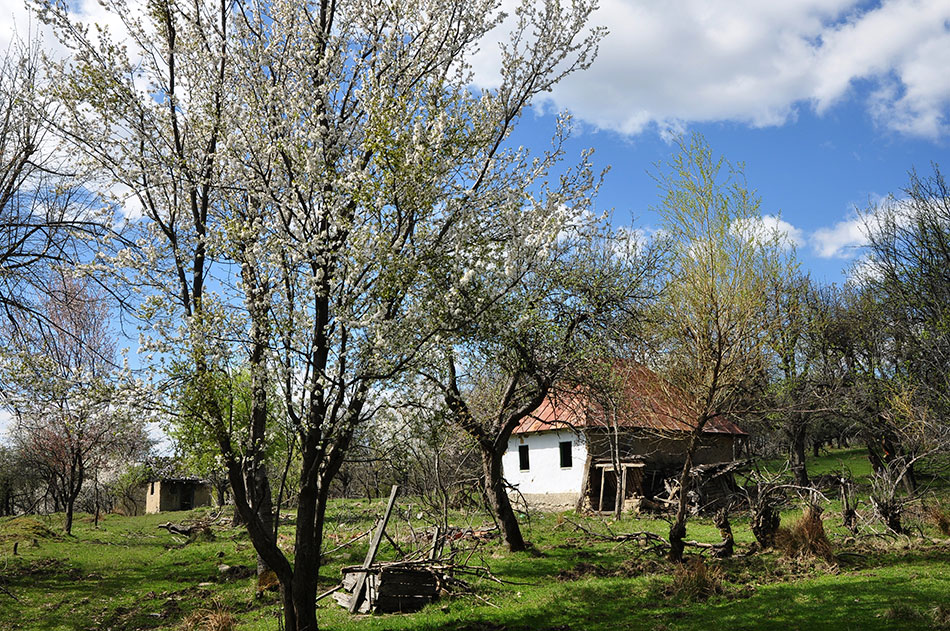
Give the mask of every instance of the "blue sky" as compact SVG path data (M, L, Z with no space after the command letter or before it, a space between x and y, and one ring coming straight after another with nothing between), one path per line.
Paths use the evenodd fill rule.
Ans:
M773 2L758 0L603 0L592 21L610 28L592 68L567 78L537 110L549 112L523 118L518 142L544 148L554 126L552 111L571 110L578 125L571 148L594 147L597 164L612 166L598 200L599 209L614 209L614 223L650 227L656 220L649 209L658 202L658 191L649 174L673 153L671 135L696 131L702 133L715 151L734 163L743 162L749 185L759 191L763 215L780 216L796 243L802 267L822 282L843 282L845 270L860 253L861 240L854 209L865 209L890 192L898 196L912 168L927 174L933 161L950 169L950 0L804 0ZM475 63L485 85L492 85L490 48Z
M743 162L748 183L760 194L763 215L778 216L793 227L800 264L818 281L841 283L846 279L846 269L860 254L860 241L855 241L856 209L867 209L888 193L898 195L908 181L908 171L915 167L922 175L931 171L931 161L950 167L950 149L946 140L911 137L882 129L874 123L852 102L821 115L806 111L784 125L759 128L735 122L693 123L687 129L703 133L713 150L734 163ZM595 147L594 161L600 166L611 166L597 200L598 211L611 211L614 224L650 228L658 221L651 209L659 202L659 189L650 174L656 172L655 164L669 159L676 147L654 129L631 137L581 124L571 143L575 153L586 146ZM553 116L528 116L520 133L542 146L553 127Z
M649 175L655 163L671 157L671 135L699 131L715 151L734 163L745 162L747 181L761 195L763 215L780 216L797 244L801 264L819 281L842 282L842 272L858 254L861 240L853 212L890 193L899 194L910 168L929 173L931 161L950 167L950 0L601 0L589 23L609 29L591 69L571 75L521 121L516 139L541 151L547 147L554 127L553 111L570 110L577 124L571 150L594 147L597 165L612 166L597 202L599 210L614 209L614 223L648 228L656 222L649 209L657 202L657 188ZM14 29L22 35L41 30L16 0L0 11L0 47L5 49ZM495 42L485 41L473 64L477 83L487 88L497 83L498 54ZM96 0L73 0L77 18L122 32L120 21ZM516 1L500 0L501 9L511 13ZM503 23L491 36L502 39L509 23ZM127 0L133 10L142 0Z

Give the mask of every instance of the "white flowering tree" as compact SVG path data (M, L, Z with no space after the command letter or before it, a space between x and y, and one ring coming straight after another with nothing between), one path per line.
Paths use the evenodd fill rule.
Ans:
M381 391L409 370L416 359L464 309L459 290L480 269L502 269L523 250L554 239L574 212L561 201L573 196L576 183L590 180L586 160L569 176L546 181L562 155L559 145L535 159L509 144L510 131L525 108L564 75L589 64L600 32L584 32L593 2L523 2L514 13L511 37L501 47L500 83L495 89L475 89L469 60L476 47L501 20L497 2L445 3L435 1L326 3L292 1L216 3L155 0L140 21L122 2L108 2L131 34L121 45L73 23L63 7L44 2L41 12L77 53L63 69L61 98L72 104L61 131L107 173L102 186L113 192L130 191L144 217L140 245L117 263L135 271L134 283L143 290L143 311L159 349L189 357L198 387L239 355L252 374L252 401L249 425L230 427L212 396L203 405L203 418L214 433L228 469L234 497L258 553L281 581L286 629L317 629L315 599L327 495L357 426L373 415ZM287 421L296 435L300 457L297 526L292 560L277 545L268 508L269 485L261 456L268 439L267 375L279 376ZM233 439L239 429L250 448L240 453ZM493 289L501 296L511 283Z
M93 211L79 179L68 168L48 120L57 113L57 106L46 91L47 79L43 73L39 43L16 40L7 51L0 53L0 315L15 327L25 320L35 320L43 315L39 299L50 282L51 266L70 266L85 258L92 243L114 236L108 228L107 216Z
M14 411L13 435L22 456L45 481L55 509L65 511L65 532L71 534L74 505L84 485L96 473L114 462L146 451L148 444L140 411L135 410L140 389L125 379L115 365L113 336L109 328L109 310L102 295L87 281L71 276L53 275L54 282L38 305L41 322L23 322L15 329L7 327L9 346L0 361L0 378L3 384L3 404Z

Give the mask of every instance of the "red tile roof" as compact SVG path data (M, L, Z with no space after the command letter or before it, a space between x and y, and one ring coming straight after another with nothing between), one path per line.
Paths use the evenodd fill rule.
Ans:
M693 430L686 407L670 389L665 387L659 377L645 366L629 362L617 364L615 371L622 381L622 402L616 411L616 421L619 427L648 429L660 432L688 432ZM522 434L566 428L612 427L614 414L605 413L604 407L577 387L567 391L555 391L546 398L538 409L522 421L513 433ZM703 431L707 433L746 435L744 431L724 417L715 417L708 421Z

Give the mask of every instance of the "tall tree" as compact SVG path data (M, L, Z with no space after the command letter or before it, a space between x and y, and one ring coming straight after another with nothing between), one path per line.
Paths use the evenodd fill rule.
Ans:
M911 171L909 184L899 197L891 195L864 215L869 241L866 259L859 275L859 282L869 290L880 303L887 331L893 342L892 352L896 373L916 394L921 404L944 416L950 413L950 316L950 190L938 166L934 164L932 174L923 177Z
M663 304L665 374L673 397L683 403L681 421L691 428L680 480L675 516L669 534L671 560L682 560L693 458L705 428L717 419L743 410L750 386L764 369L767 328L779 325L766 319L765 295L775 276L788 272L781 236L765 229L760 221L759 200L746 184L741 169L714 155L702 137L695 135L679 142L679 151L657 177L664 198L658 210L672 246L672 271Z
M48 120L56 114L57 107L46 91L47 81L42 71L40 45L35 42L25 43L16 41L0 60L0 313L15 327L26 317L42 317L42 312L37 303L49 281L51 265L68 266L86 258L84 243L87 238L99 239L110 233L102 216L91 207L89 195L84 192L74 174L66 172L67 167Z
M834 365L835 354L827 333L833 316L827 303L829 292L815 285L808 276L798 273L773 277L767 291L765 319L773 325L766 328L767 346L772 365L768 417L787 442L790 468L797 484L805 487L809 483L805 459L809 438L815 440L826 435L829 427L822 428L818 422L823 420L830 425L829 416L833 416L835 399L841 375Z
M125 48L92 38L59 7L44 2L44 12L79 55L64 71L60 96L72 105L62 131L138 198L143 210L143 248L124 255L140 274L139 285L154 291L144 305L165 349L179 348L194 363L197 392L240 350L251 374L252 402L244 467L222 412L210 395L201 407L225 461L235 499L257 551L281 581L286 629L317 629L315 598L327 496L358 424L373 416L382 384L399 377L440 333L447 318L432 316L429 304L459 311L455 297L468 268L505 268L507 257L519 247L552 241L570 217L561 204L578 182L569 175L543 185L562 155L559 146L535 161L507 142L515 122L530 102L566 74L588 65L600 32L583 35L593 2L522 2L515 15L513 33L502 49L499 88L474 91L469 61L476 46L502 19L495 2L308 3L282 0L262 4L161 1L149 3L146 23L137 21L122 2L106 2L125 21L140 59L130 63ZM277 546L266 505L269 483L262 460L267 440L267 371L278 373L288 422L297 435L300 452L298 511L293 560ZM214 261L227 262L209 293ZM136 78L145 75L151 91L143 95ZM452 277L451 288L432 281Z

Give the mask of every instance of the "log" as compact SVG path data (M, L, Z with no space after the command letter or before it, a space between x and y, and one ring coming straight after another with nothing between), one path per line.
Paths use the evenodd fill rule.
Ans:
M165 529L172 534L188 537L200 527L198 526L185 526L168 522L163 524L159 524L157 528Z

